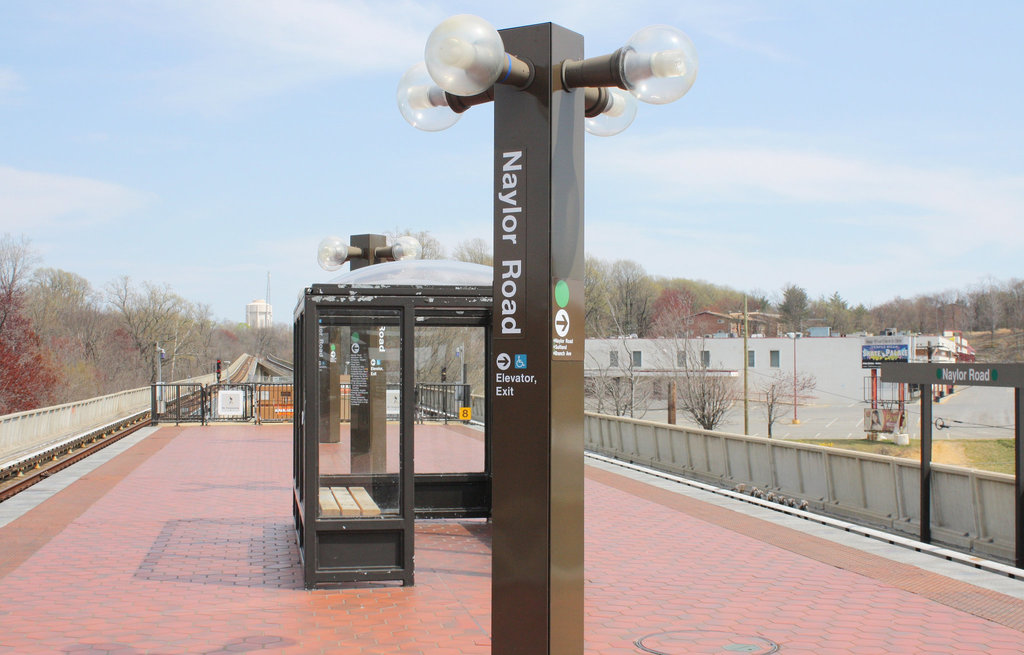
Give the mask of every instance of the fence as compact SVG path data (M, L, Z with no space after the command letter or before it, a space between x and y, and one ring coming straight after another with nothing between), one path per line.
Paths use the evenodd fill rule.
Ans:
M294 402L292 385L287 383L224 383L205 386L192 384L174 384L152 385L151 402L153 421L177 423L219 421L255 421L259 423L277 421L292 421L294 414ZM471 396L469 385L455 383L415 384L417 420L459 420L461 407L472 406L474 419L481 423L483 419L483 397ZM400 411L400 386L388 385L386 392L386 412L389 420L398 420ZM338 405L342 421L350 420L349 394L351 385L342 382L340 390L342 402Z
M694 479L731 488L743 484L794 499L806 500L812 510L914 537L920 534L920 467L917 461L833 448L710 431L625 418L587 413L585 421L585 447L598 453L676 473ZM1014 480L1012 476L932 463L932 538L934 542L1013 562L1015 552L1014 533Z
M202 384L153 384L151 388L151 418L153 423L168 422L172 421L176 423L197 421L205 424L207 417L207 404Z
M294 405L292 385L287 383L222 383L209 385L183 384L152 385L151 410L154 423L168 422L181 423L196 422L204 424L210 421L271 422L291 421L294 413Z
M294 405L293 386L289 383L257 383L254 390L254 415L257 423L292 421L294 414Z
M448 421L450 419L458 421L461 407L470 407L470 385L458 383L422 383L415 385L417 420L431 419Z

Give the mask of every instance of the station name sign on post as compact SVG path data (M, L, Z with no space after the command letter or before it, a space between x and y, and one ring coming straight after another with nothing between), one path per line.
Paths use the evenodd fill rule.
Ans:
M500 295L499 308L500 317L499 327L501 336L512 337L526 337L523 332L525 299L524 273L525 269L526 217L524 212L525 202L525 184L521 184L526 175L524 149L501 152L498 174L495 208L500 208L497 217L501 238L495 245L495 257L500 273L500 284L496 290Z
M1024 387L1024 364L951 364L919 363L911 364L881 363L880 370L884 382L897 382L924 385L952 385L1006 387Z

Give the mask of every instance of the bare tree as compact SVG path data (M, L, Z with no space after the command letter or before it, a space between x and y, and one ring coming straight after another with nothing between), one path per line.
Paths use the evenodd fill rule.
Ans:
M16 238L6 232L0 239L0 334L4 330L8 316L20 308L20 301L25 283L36 257L30 247L27 239L23 236Z
M619 260L612 265L609 274L609 289L612 303L616 310L619 334L626 335L634 334L640 337L647 336L652 319L654 299L658 293L653 282L640 265L630 260Z
M101 370L108 363L100 360L101 342L107 337L102 329L103 319L97 295L85 278L70 272L51 268L42 268L34 271L26 296L25 306L34 328L60 376L61 381L52 400L59 403L102 395L107 392Z
M616 347L609 351L609 374L606 388L614 402L616 415L628 415L632 418L642 418L646 413L653 394L653 381L648 377L641 375L640 366L635 353L641 352L629 348L630 335L624 327L620 314L621 307L617 308L609 298L608 313L617 334ZM614 356L614 363L610 360Z
M710 370L692 349L690 340L682 340L681 346L682 360L684 367L675 374L678 397L678 405L696 423L705 430L714 430L723 422L734 405L736 398L736 391L733 378L723 373ZM679 340L675 340L676 347L680 347Z
M38 334L45 340L58 339L72 339L78 342L85 357L94 359L95 342L99 337L95 329L99 316L98 297L88 280L79 275L55 268L42 268L34 271L28 289L26 309Z
M609 288L609 264L593 256L586 256L585 261L584 292L585 304L585 320L586 334L588 338L602 338L614 335L614 324L611 314L611 298Z
M457 245L452 254L454 260L479 264L487 266L493 266L493 254L488 243L478 237L473 239L465 240Z
M988 330L993 337L1001 324L1003 317L1002 300L998 284L990 277L977 290L973 295L976 316L980 326Z
M434 326L417 326L415 333L416 344L415 365L415 377L417 382L427 383L450 382L461 382L461 364L466 363L467 382L477 390L482 389L484 365L483 359L485 332L482 327Z
M422 248L421 255L421 259L446 259L446 252L442 243L426 230L415 231L410 228L403 229L396 227L386 233L389 242L394 242L395 239L401 236L412 236L418 240Z
M1005 290L1006 302L1006 311L1009 325L1015 333L1015 341L1014 348L1016 356L1015 360L1020 358L1024 351L1024 304L1024 280L1014 278L1007 282Z
M590 363L587 368L592 372L585 380L585 396L591 400L597 413L612 413L617 416L628 416L632 418L642 418L648 410L654 391L653 379L642 374L634 359L627 339L621 337L608 352L606 360L601 362L593 353L587 353Z
M774 425L784 412L787 400L798 401L800 393L813 390L817 384L813 375L807 374L798 374L794 380L792 375L780 371L762 380L757 385L757 389L763 397L763 407L767 423L768 438L772 438Z
M107 299L118 315L122 328L125 332L134 351L137 364L142 370L148 371L149 382L157 382L156 344L168 350L169 360L165 362L171 365L175 359L188 353L189 345L196 319L194 306L172 292L169 287L143 283L141 291L134 287L125 275L108 284Z

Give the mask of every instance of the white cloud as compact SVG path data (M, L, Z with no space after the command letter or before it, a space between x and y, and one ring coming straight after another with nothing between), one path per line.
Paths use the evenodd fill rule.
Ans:
M809 149L806 138L758 133L676 133L656 139L623 139L620 144L595 148L588 163L587 252L606 259L623 258L638 260L653 274L709 279L741 289L761 288L776 289L788 282L798 282L814 296L838 291L855 302L879 302L897 295L936 292L990 275L1000 278L1019 276L1019 252L1024 242L1024 176L945 166L909 163L862 154ZM672 255L661 259L650 257L650 244L658 244Z
M26 171L0 166L0 231L29 232L69 225L79 228L104 222L121 216L145 204L148 198L145 194L114 184L86 178Z
M234 44L248 44L254 48L270 50L300 61L332 63L351 73L405 67L421 53L425 36L424 28L429 30L437 15L412 2L369 3L360 1L334 2L323 0L226 0L218 3L202 2L190 4L196 12L196 19L218 38Z
M236 105L328 79L387 75L395 77L421 58L428 33L446 16L466 10L453 2L424 3L405 0L384 3L363 0L156 0L136 6L129 16L115 3L109 14L111 21L128 21L132 28L150 32L158 38L184 39L198 46L194 60L181 61L153 75L163 88L162 101L181 107L219 113ZM692 34L700 32L727 45L779 59L788 58L772 47L741 35L753 25L769 19L757 7L741 1L714 3L687 2L669 7L657 2L624 3L563 0L548 3L530 2L470 8L501 28L553 19L583 33L597 46L615 48L654 16L660 22L675 22Z
M932 168L778 145L764 145L753 140L746 146L722 137L722 145L709 145L704 138L679 133L654 143L633 140L628 147L606 152L600 166L614 171L627 188L641 188L658 199L686 203L701 202L749 205L751 215L772 204L774 214L788 206L813 206L823 220L848 220L852 213L865 228L888 226L913 231L920 244L946 251L980 246L987 243L1024 245L1024 230L1018 229L1024 220L1024 177L988 174L964 169Z
M338 2L327 0L187 0L167 1L145 5L128 20L140 28L161 35L192 41L199 46L195 56L151 75L162 87L161 100L172 105L217 113L244 102L332 78L355 78L384 73L397 80L400 72L422 58L423 44L431 28L445 16L414 2L371 3L355 0Z
M0 67L0 102L10 96L21 88L21 78L15 71L9 68Z

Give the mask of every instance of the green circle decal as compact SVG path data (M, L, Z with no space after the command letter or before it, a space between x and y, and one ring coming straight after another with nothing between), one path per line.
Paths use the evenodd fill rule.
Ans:
M942 379L942 370L943 369L939 368L937 369L936 370L936 378L940 380Z
M570 295L569 286L565 280L561 280L556 283L554 292L556 304L561 308L565 308L569 301Z
M991 381L995 383L998 379L998 371L995 369L991 369Z

